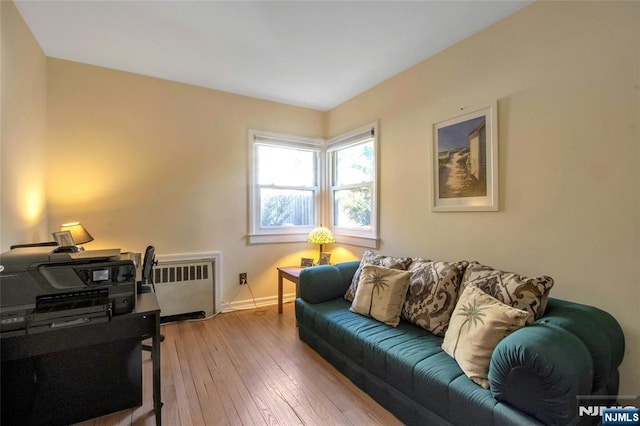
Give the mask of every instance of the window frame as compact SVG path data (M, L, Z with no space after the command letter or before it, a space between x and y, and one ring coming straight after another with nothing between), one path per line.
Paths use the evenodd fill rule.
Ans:
M343 134L339 135L328 140L326 150L326 170L325 183L327 187L324 206L328 219L337 242L371 248L377 248L379 242L378 225L379 210L378 201L379 159L378 134L378 122L376 121ZM343 149L348 148L369 140L373 139L374 175L372 181L364 185L359 184L341 185L333 185L333 181L336 171L335 153ZM371 191L371 208L370 227L366 230L335 226L335 193L339 190L370 185Z
M306 241L309 233L317 224L321 220L324 167L325 139L301 137L257 130L249 130L249 167L249 227L248 242L252 244L267 243L300 242ZM278 185L259 185L258 180L258 159L257 150L259 146L273 146L315 152L316 173L314 186ZM293 189L312 190L314 194L314 208L313 215L314 219L311 225L299 225L275 227L262 227L260 221L261 217L260 188Z

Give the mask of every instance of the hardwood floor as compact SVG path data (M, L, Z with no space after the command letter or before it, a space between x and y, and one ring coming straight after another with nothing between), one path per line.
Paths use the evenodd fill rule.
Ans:
M348 380L297 337L293 303L285 304L283 315L278 315L276 306L221 314L208 320L186 321L163 325L161 331L165 339L161 346L163 421L165 426L217 425L298 425L338 424L343 425L400 425L399 421ZM155 419L152 408L151 361L147 351L143 355L143 406L79 423L83 426L102 425L155 425Z

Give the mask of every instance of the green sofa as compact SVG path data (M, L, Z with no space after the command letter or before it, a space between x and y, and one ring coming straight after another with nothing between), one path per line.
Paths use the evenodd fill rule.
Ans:
M404 423L418 425L552 425L587 424L597 423L599 419L582 415L577 405L588 396L616 395L618 390L618 368L624 355L624 337L620 326L611 315L594 307L550 298L543 316L530 325L516 331L504 338L493 351L489 372L490 389L485 389L472 382L463 372L455 360L441 349L443 338L403 320L395 328L349 310L351 303L343 298L360 261L305 268L299 276L299 296L294 304L300 339L308 344L346 376Z

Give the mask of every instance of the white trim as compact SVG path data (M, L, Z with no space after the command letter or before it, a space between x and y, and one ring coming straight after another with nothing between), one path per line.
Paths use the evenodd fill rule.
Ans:
M296 187L291 189L302 189L311 191L315 193L314 206L314 223L322 218L321 205L322 181L323 171L322 158L324 154L325 140L317 138L301 137L257 130L248 130L248 180L249 185L248 204L248 226L247 243L252 244L306 241L306 235L315 227L316 223L306 226L279 227L266 229L261 226L260 221L259 194L260 188L256 181L257 161L255 150L257 146L262 145L279 146L304 150L316 153L316 185L312 187L300 188ZM284 186L278 186L279 190ZM304 240L300 235L304 234Z
M378 222L379 200L379 179L380 173L379 166L380 162L379 157L379 137L378 120L343 134L332 138L328 142L326 158L327 169L326 178L327 189L326 194L326 207L329 221L332 230L337 240L345 243L370 248L377 247L379 238L379 226ZM371 213L371 227L367 230L360 230L352 228L340 227L335 226L333 193L334 191L331 185L332 176L331 175L334 171L331 157L334 152L365 141L373 137L374 161L375 178L371 184L372 210Z
M260 141L267 144L291 146L292 145L299 145L303 147L307 146L307 148L320 145L324 145L325 141L324 139L289 135L271 132L253 130L249 130L250 144L254 141Z
M254 299L251 298L237 301L225 302L221 312L226 313L241 310L253 309L275 305L279 302L277 296L267 296L269 297L256 298L254 304ZM283 294L283 303L290 303L295 301L295 293Z
M377 131L378 121L373 122L348 132L331 138L327 142L327 150L329 151L343 148L350 145L356 144L373 136L377 136ZM370 135L373 129L374 135Z
M279 243L283 243L306 242L308 235L312 228L308 232L301 234L288 234L278 233L266 234L268 233L260 234L248 234L247 239L249 244L258 244Z
M246 238L248 244L290 243L307 241L308 234L315 226L322 225L329 227L334 232L337 242L369 248L379 248L379 185L380 169L378 120L327 140L316 138L301 137L249 129L248 136L249 185L248 204L248 231ZM255 181L257 168L255 150L257 144L289 147L318 152L316 199L315 223L311 226L274 227L266 229L260 226L260 213L255 204L258 200L259 187ZM375 178L371 185L372 208L371 217L371 228L364 230L333 226L333 206L331 180L332 165L330 165L332 152L360 143L373 137Z
M215 313L220 312L222 308L222 284L223 280L222 269L222 253L219 251L213 251L211 252L204 252L186 253L172 254L156 255L156 260L160 263L172 262L190 260L214 260L214 296L215 304L214 309Z

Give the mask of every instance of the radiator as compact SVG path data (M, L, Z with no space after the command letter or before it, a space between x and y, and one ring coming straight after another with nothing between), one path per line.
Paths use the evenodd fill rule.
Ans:
M161 317L178 316L208 317L216 313L216 296L217 282L216 271L218 267L219 255L214 254L204 255L212 257L203 257L192 253L191 255L173 255L157 256L158 263L153 269L154 284L161 311Z

